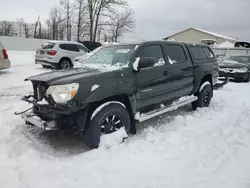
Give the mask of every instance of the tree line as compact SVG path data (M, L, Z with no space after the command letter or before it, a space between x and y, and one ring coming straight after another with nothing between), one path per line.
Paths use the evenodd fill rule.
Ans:
M41 21L40 15L32 25L27 24L23 19L19 19L15 22L3 21L0 22L0 35L5 36L16 36L30 38L48 39L57 40L72 40L81 41L85 40L94 41L101 41L118 42L119 39L124 33L131 32L135 25L134 13L129 7L127 0L60 0L57 6L51 8L48 19L43 24Z

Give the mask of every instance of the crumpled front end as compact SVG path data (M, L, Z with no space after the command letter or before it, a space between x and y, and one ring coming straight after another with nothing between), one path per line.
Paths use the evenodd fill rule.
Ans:
M21 99L24 101L29 103L33 105L32 108L29 109L22 112L16 113L16 115L21 115L21 116L24 120L26 124L30 124L31 125L36 126L44 130L62 130L70 127L75 125L76 123L76 114L71 107L72 106L66 103L64 104L58 104L54 101L52 97L46 95L46 92L49 87L45 82L32 81L33 85L33 89L34 91L33 95L25 96Z

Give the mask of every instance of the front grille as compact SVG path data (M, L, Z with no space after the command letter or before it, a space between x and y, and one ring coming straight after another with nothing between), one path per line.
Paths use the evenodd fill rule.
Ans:
M41 82L33 82L34 98L39 101L40 101L44 98L46 91L48 87L49 86L45 83Z

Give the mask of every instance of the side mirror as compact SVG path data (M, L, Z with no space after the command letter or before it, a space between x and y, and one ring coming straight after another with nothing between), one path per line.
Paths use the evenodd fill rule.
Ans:
M155 62L153 58L149 57L144 57L146 58L141 58L138 64L138 69L146 68L153 67L155 64Z

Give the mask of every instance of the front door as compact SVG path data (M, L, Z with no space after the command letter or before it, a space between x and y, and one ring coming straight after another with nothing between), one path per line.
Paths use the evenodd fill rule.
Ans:
M150 105L160 103L158 102L164 101L164 93L166 92L167 88L165 87L168 77L168 66L166 66L166 61L164 57L162 46L159 44L150 44L145 46L139 51L138 57L142 58L147 57L152 57L155 61L156 63L154 67L140 69L139 72L135 73L135 79L137 86L137 94L138 108L141 109L145 107Z

